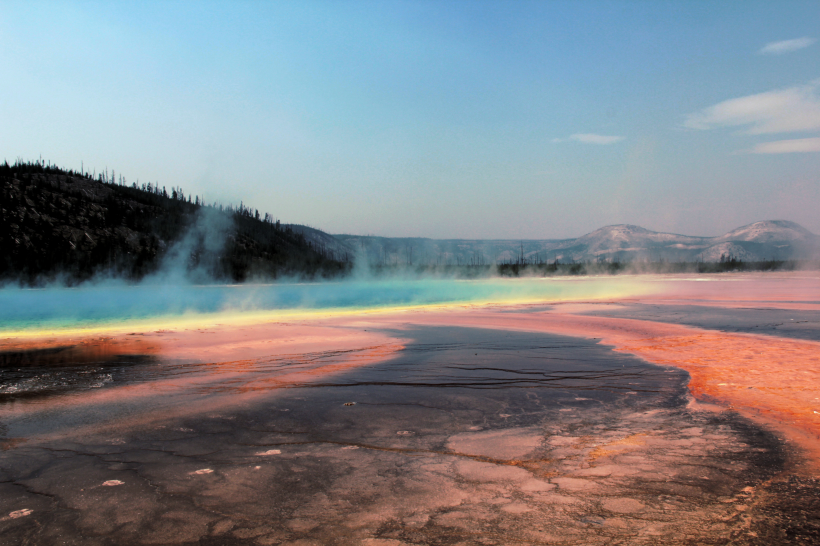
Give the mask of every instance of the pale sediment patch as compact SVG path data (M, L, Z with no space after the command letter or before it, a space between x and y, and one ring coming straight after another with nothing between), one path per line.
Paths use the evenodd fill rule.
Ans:
M494 459L503 459L512 460L525 458L539 447L544 440L542 431L538 428L522 429L516 428L464 433L451 436L446 445L451 451L461 453L469 453L476 456Z

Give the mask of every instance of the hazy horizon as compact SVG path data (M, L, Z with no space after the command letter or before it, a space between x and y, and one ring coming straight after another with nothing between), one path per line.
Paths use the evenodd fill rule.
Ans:
M0 26L0 56L10 77L0 94L2 160L42 158L69 169L114 170L129 180L181 187L210 201L245 202L286 222L312 226L329 233L445 239L571 239L608 225L629 224L660 232L711 237L760 220L790 220L820 234L820 46L817 42L820 5L815 2L768 3L488 2L471 3L365 2L111 4L80 2L4 2Z
M523 238L523 240L547 240L561 241L577 239L603 229L622 226L626 226L642 228L652 232L673 235L678 235L686 237L711 238L717 238L737 229L761 222L775 221L779 222L783 221L795 223L805 228L802 224L783 218L775 219L763 219L740 226L736 226L728 229L724 232L710 235L694 235L687 233L683 233L663 232L635 224L629 223L613 224L603 225L583 233L564 237L552 237L548 236L533 238ZM329 235L338 236L370 237L381 238L422 239L445 240L511 241L516 240L522 240L522 238L508 237L507 238L493 237L476 238L470 237L446 237L402 236L391 237L378 234L340 233L329 233ZM306 227L320 229L313 226L305 225ZM808 230L816 235L820 235L810 230ZM304 225L300 224L292 223L292 225Z

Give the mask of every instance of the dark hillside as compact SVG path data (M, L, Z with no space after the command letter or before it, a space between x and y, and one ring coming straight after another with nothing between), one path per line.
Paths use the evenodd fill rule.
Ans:
M0 279L34 285L58 278L68 283L80 282L100 273L130 280L138 280L161 269L183 274L195 280L239 282L252 278L275 278L282 275L333 276L347 270L348 264L330 258L301 235L275 221L267 214L260 218L259 212L241 205L237 208L202 204L198 197L186 196L180 189L131 184L115 183L113 175L101 175L96 178L36 162L28 163L0 164Z

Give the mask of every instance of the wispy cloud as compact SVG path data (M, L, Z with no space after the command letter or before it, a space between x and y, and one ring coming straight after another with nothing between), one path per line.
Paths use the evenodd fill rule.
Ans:
M586 133L584 134L573 134L567 139L553 139L553 142L561 142L567 140L571 140L589 144L607 145L619 142L626 138L622 136L612 136Z
M757 145L752 149L752 153L763 154L801 153L810 152L820 152L820 136L814 138L810 138L786 140L762 143Z
M745 132L749 134L769 134L802 131L811 131L820 129L820 97L817 92L820 80L815 80L807 85L788 88L727 100L687 116L683 126L690 128L705 130L719 127L740 126L750 126Z
M778 55L794 51L805 48L816 42L815 38L805 37L800 38L769 43L759 50L760 54Z

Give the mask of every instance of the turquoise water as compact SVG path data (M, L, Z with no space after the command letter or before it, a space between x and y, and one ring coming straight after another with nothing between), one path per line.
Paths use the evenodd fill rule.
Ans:
M23 289L9 288L0 290L0 330L81 326L190 313L208 313L234 311L304 310L373 308L446 303L536 301L615 296L634 289L634 283L609 278L600 280L498 279L465 281L448 279L426 280L398 280L228 285L187 285L183 284L104 285L74 288Z

